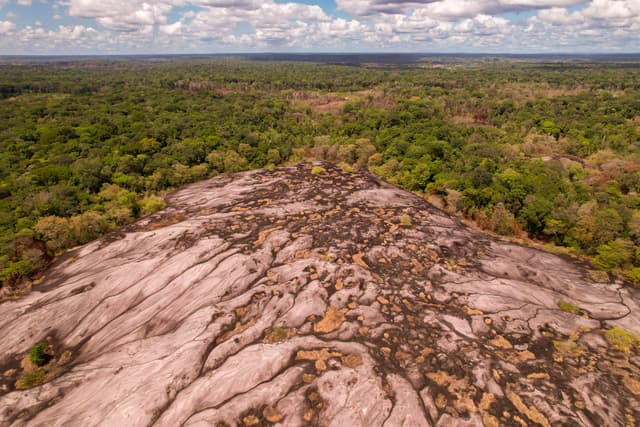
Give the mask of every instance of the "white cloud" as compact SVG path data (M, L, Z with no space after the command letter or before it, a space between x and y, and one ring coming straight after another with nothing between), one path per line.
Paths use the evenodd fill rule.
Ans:
M578 48L587 46L596 51L630 51L637 52L640 41L640 2L636 0L593 0L583 9L570 13L567 9L554 8L541 11L538 15L530 19L527 30L531 35L547 34L548 39L555 40L564 45Z
M632 45L640 46L640 0L443 0L431 1L337 0L338 7L364 19L381 35L418 50L447 50L480 51L487 47L509 52L526 51L541 51L638 50ZM535 16L524 23L511 21L500 15L506 13L533 11ZM585 5L581 10L570 12L568 8L580 4Z
M32 1L30 0L17 0L17 3L18 5L27 7L32 5Z
M183 25L182 22L178 21L172 24L164 25L160 25L160 31L165 34L170 35L176 34L180 33L181 30Z
M16 28L15 24L9 21L0 21L0 34L5 34L11 31Z
M13 31L11 38L0 37L0 51L14 54L35 53L52 53L79 54L100 52L105 53L119 53L124 51L133 52L141 47L148 47L148 36L143 34L125 32L121 33L112 33L81 25L60 25L56 28L48 30L42 27L27 26Z
M567 9L563 8L554 7L552 8L543 10L539 12L537 16L539 20L550 23L554 25L566 25L572 22L572 18L568 12Z
M259 8L263 3L262 1L258 0L195 0L190 3L197 5L220 8L226 8L246 10L254 10Z
M451 17L471 17L481 14L495 14L553 7L567 7L586 2L583 0L416 0L410 1L358 0L336 0L339 9L355 15L369 15L377 13L400 14L405 14L412 10L427 9L432 16Z
M479 15L472 19L465 19L455 26L455 30L460 33L473 34L483 36L502 36L507 34L511 28L509 21L503 18L495 17L487 15Z
M541 11L538 15L530 19L531 25L549 25L562 26L562 30L570 34L581 31L587 34L595 34L594 30L605 30L612 31L620 29L636 29L640 24L640 1L636 0L594 0L587 7L582 10L571 13L566 9L558 8L553 8ZM640 33L636 33L635 36L638 42L640 42Z
M640 17L640 1L636 0L594 0L589 5L582 13L586 19L601 20L612 22L616 22L632 20L638 20Z
M337 37L349 39L358 39L363 34L367 32L368 28L357 20L350 20L350 21L340 18L333 20L319 23L318 28L321 34L330 37Z
M69 15L74 17L94 19L101 25L109 29L121 31L135 31L148 32L152 31L154 25L167 23L166 15L174 5L182 4L180 0L172 1L165 1L147 2L143 0L132 0L128 1L114 0L71 0L69 6Z
M180 21L159 27L163 34L173 34L203 40L223 39L227 35L226 40L241 40L233 32L239 23L248 23L255 31L254 40L266 43L282 44L301 36L305 36L305 30L309 31L319 23L332 21L320 7L293 3L280 4L270 1L261 2L250 7L250 2L246 2L245 7L239 9L223 7L223 2L217 1L215 7L206 8L194 13L188 14ZM241 39L246 41L246 37Z
M43 49L50 51L55 49L136 52L248 50L372 50L379 49L397 51L494 51L515 52L522 51L637 50L640 40L640 0L355 0L337 0L338 9L348 12L352 17L329 16L321 7L294 2L278 3L274 0L57 0L51 4L53 17L42 26L17 28L9 15L0 25L0 32L13 31L12 39L25 50ZM54 30L46 30L57 20L67 16L81 19L82 25L59 26ZM526 20L507 19L503 13L531 11L534 16ZM0 43L0 53L8 50L11 42L5 37ZM570 8L581 3L581 9ZM0 0L1 7L7 0Z

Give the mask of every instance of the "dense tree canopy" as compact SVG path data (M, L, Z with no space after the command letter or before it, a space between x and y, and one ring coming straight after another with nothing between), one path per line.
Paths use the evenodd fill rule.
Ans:
M230 58L179 61L92 60L63 63L0 66L0 279L8 284L42 269L51 256L164 207L163 192L217 174L319 158L369 169L412 191L439 197L450 211L469 217L483 227L500 234L532 237L593 258L598 267L618 272L637 282L640 278L640 66L634 63L556 63L503 61L450 66L415 66L401 69L276 62L252 62Z

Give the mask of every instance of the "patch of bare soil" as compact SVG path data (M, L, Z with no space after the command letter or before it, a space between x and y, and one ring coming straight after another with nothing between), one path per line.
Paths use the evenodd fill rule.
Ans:
M395 99L391 96L387 96L380 90L367 90L357 91L344 94L304 91L294 91L287 94L292 104L299 107L310 108L315 112L321 114L337 114L342 112L345 105L349 103L362 102L365 107L372 107L380 109L387 109L395 107Z

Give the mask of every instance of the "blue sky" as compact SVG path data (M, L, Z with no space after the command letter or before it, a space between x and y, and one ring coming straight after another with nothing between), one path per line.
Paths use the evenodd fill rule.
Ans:
M126 53L199 53L272 51L295 52L355 52L473 52L532 53L555 52L579 53L598 52L638 52L640 44L640 0L329 0L0 0L0 54L93 54Z

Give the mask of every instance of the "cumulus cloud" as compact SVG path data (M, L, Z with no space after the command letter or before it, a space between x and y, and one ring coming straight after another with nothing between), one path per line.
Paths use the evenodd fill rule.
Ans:
M369 15L378 13L399 14L404 14L411 10L426 9L433 15L447 17L470 17L480 14L495 14L553 7L567 7L586 2L583 0L428 0L398 1L372 0L336 0L339 9L355 15Z
M206 6L220 8L230 8L238 10L253 10L259 8L263 2L259 0L196 0L191 3L201 6Z
M176 0L175 2L167 1L157 1L152 3L142 0L130 0L126 1L118 0L71 0L69 6L69 15L74 17L94 19L101 25L109 29L123 31L134 31L151 32L155 24L163 24L167 22L166 14L176 5L181 3Z
M640 44L640 2L636 0L593 0L583 9L571 12L567 9L555 8L544 10L530 19L526 31L534 36L545 33L552 39L561 41L564 45L579 48L583 46L590 46L593 50L606 51L630 51L637 52Z
M68 49L87 43L93 44L93 38L97 37L101 37L100 33L93 29L82 26L60 26L53 30L47 30L40 26L27 26L13 31L12 44L13 48L24 48L28 46L33 49L51 49L57 47ZM7 48L5 45L6 40L0 38L0 47ZM21 53L19 52L10 52L13 53Z
M636 0L594 0L581 13L586 19L599 20L616 23L617 22L627 23L629 21L637 21L640 17L640 1Z
M455 26L456 31L460 33L472 34L478 36L505 36L511 29L511 25L507 19L481 14L472 19L465 19Z
M374 50L413 51L517 51L636 50L640 42L640 0L336 0L337 6L344 13L332 16L316 5L300 3L296 0L281 3L274 0L57 0L51 7L51 22L43 22L43 26L17 28L11 21L0 21L0 33L12 32L14 45L33 50L40 46L49 51L57 49L92 49L96 51L161 52L240 50ZM67 16L83 25L54 27L54 22ZM521 18L513 19L512 13L529 12ZM0 52L11 43L5 36ZM51 43L39 42L50 37Z
M15 24L9 21L0 21L0 34L4 34L9 32L13 30L15 28Z
M187 14L179 21L161 26L160 31L166 35L173 35L205 41L219 40L225 43L231 43L240 42L244 44L254 41L263 46L272 45L289 45L294 41L300 42L317 28L320 23L330 23L331 19L320 7L293 3L260 2L250 7L247 1L241 9L226 7L222 1L213 2L209 0L209 3L215 3L214 7L205 8L196 12ZM251 36L233 34L236 27L242 23L248 24L255 30Z

